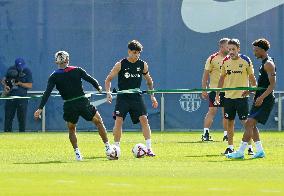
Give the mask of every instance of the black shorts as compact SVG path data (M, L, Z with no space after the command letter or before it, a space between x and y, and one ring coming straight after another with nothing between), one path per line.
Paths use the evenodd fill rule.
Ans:
M90 104L90 102L88 98L83 97L81 98L76 100L65 102L63 108L64 113L63 116L64 120L71 123L75 124L78 122L79 116L82 116L85 120L90 121L92 120L95 115L97 111L97 110L94 106Z
M267 121L269 117L270 113L272 110L275 102L275 98L273 97L274 98L269 98L264 100L261 106L257 107L254 104L255 104L255 100L254 102L250 111L248 118L251 118L255 119L258 123L260 123L264 125Z
M147 111L146 108L142 95L138 94L132 94L126 95L122 94L124 95L118 95L117 97L113 118L116 119L116 116L122 117L123 119L124 120L128 112L129 112L133 124L135 124L139 123L139 117L143 115L147 115Z
M221 92L219 93L220 101L220 105L218 105L214 104L216 95L216 92L215 91L211 91L209 94L209 107L224 107L225 92Z
M246 120L248 116L249 109L248 102L248 98L239 98L235 99L225 98L224 103L224 117L225 119L234 120L236 115L236 113L238 113L239 119L242 120Z

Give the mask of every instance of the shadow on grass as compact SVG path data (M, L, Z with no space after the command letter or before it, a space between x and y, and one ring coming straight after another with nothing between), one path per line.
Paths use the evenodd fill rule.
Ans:
M220 157L225 156L220 154L221 155L214 154L216 155L189 155L184 157L192 158L205 157Z
M99 157L91 156L89 157L82 157L86 160L90 160L97 159L106 159L106 157L104 156Z
M69 162L59 161L42 161L40 162L22 162L12 163L15 164L54 164L63 163L67 163Z
M181 141L179 142L175 142L178 143L182 144L193 143L202 143L206 144L211 143L218 143L223 141Z
M35 164L33 165L40 164L56 164L69 163L78 162L75 160L73 161L48 161L32 162L17 162L12 164L22 164L31 165ZM101 157L103 156L99 157L92 156L88 157L83 157L83 161L81 162L88 162L92 160L101 159L106 159L106 157Z

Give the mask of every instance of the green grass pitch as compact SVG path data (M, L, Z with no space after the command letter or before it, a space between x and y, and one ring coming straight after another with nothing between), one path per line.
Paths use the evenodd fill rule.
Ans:
M153 148L158 157L148 157L140 159L134 158L131 152L132 147L137 143L143 142L143 137L141 133L123 133L121 146L122 156L118 161L110 161L105 158L104 147L97 133L78 133L78 143L85 161L79 162L75 161L74 154L66 132L61 133L4 133L0 134L0 195L125 195L284 195L284 132L262 132L261 136L267 157L263 159L251 160L247 154L244 160L228 160L220 154L226 149L226 143L221 141L223 133L219 132L211 133L215 142L200 142L201 133L194 132L164 133L156 132L152 134ZM239 146L242 133L238 132L235 136L235 147ZM110 132L109 137L112 141L112 136Z

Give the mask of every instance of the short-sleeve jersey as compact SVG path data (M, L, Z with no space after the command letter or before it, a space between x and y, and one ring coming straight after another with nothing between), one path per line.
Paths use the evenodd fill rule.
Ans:
M207 60L206 61L205 67L204 69L208 71L209 71L210 82L209 87L212 88L217 88L220 77L221 70L222 64L224 57L218 54L218 52L209 56Z
M248 87L249 85L249 75L254 74L254 70L253 65L249 57L248 57L244 55L240 54L238 59L232 59L228 56L224 58L221 71L221 75L225 75L225 82L224 86L229 88L240 87ZM238 90L234 90L232 91L226 91L225 97L231 99L242 98L242 91Z

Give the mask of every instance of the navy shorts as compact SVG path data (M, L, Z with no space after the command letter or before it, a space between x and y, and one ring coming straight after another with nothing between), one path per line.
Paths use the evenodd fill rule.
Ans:
M71 101L65 102L63 107L63 111L64 111L63 117L66 122L70 122L74 124L76 124L77 123L80 116L82 116L85 120L89 121L93 121L92 120L95 115L97 111L98 110L94 107L96 106L91 105L89 99L85 97L82 97L82 98Z
M235 99L225 98L224 105L224 117L225 119L234 120L236 115L236 113L238 113L239 119L242 120L246 120L248 116L249 109L248 102L248 98L239 98Z
M124 118L122 119L124 120L128 112L129 112L133 124L136 124L140 122L139 117L143 115L147 115L147 111L146 108L142 95L138 94L132 94L126 95L122 94L124 95L118 95L117 98L116 102L115 109L113 116L114 120L116 117L117 116Z
M272 98L273 97L264 99L263 104L258 107L255 106L255 100L250 111L248 118L252 118L256 120L257 122L262 124L264 125L267 121L272 110L275 102L275 98L274 97Z

